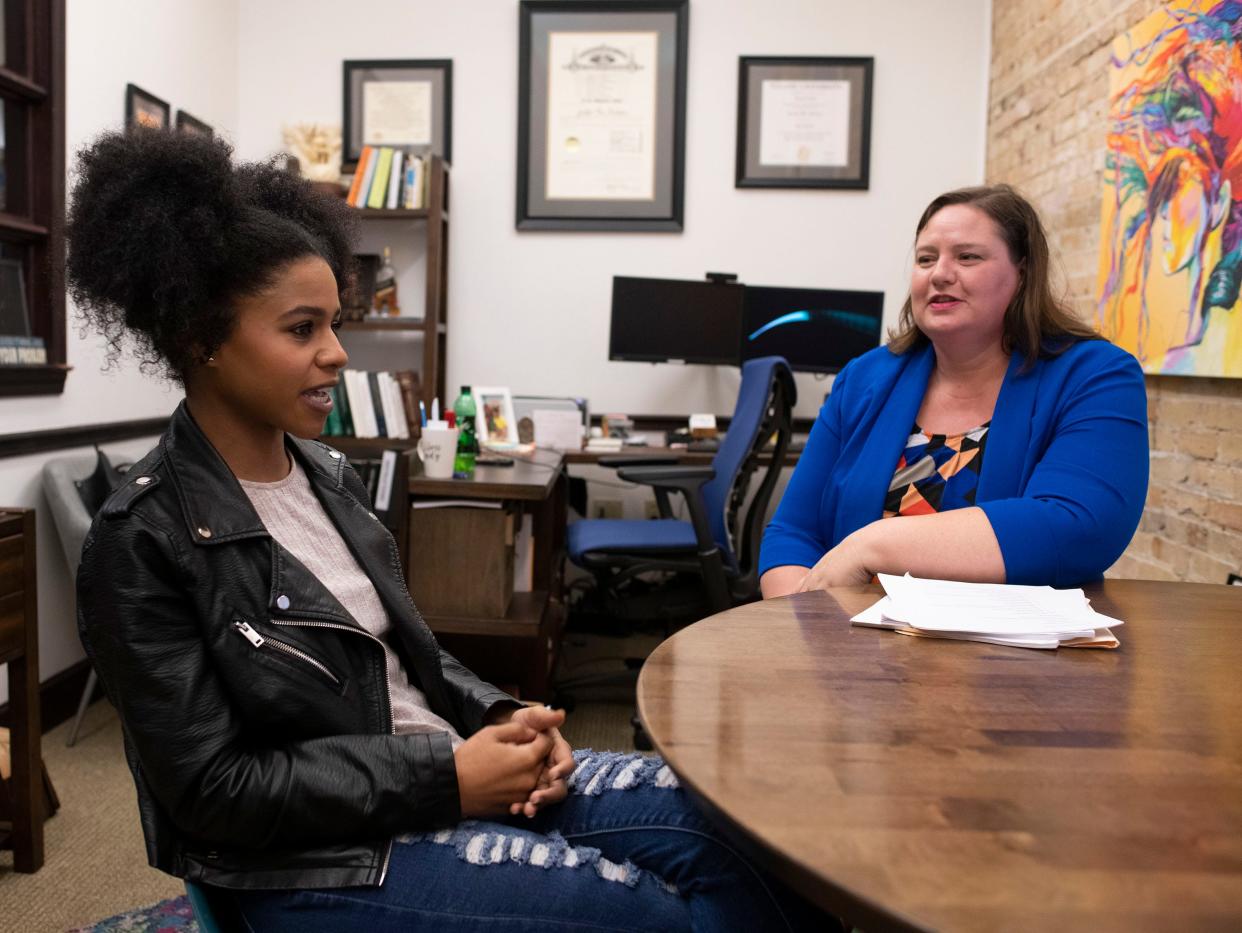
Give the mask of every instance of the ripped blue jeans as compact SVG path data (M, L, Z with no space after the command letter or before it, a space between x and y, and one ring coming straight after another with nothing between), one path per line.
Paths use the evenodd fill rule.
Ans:
M350 931L574 931L739 931L831 929L834 922L756 871L702 816L659 757L576 751L577 768L569 780L569 798L529 819L519 817L493 821L466 820L449 830L400 836L393 848L386 880L382 887L237 893L237 903L250 930L256 933Z

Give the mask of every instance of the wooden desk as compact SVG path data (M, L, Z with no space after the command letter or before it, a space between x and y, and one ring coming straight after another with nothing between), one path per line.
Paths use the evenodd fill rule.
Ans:
M662 644L647 661L638 684L640 715L656 746L685 784L753 854L822 906L867 930L1242 930L1242 588L1112 580L1086 588L1097 610L1124 620L1120 649L1039 651L926 639L849 626L847 619L880 596L878 587L847 588L743 606L691 626Z
M673 448L649 446L630 446L614 452L592 451L585 450L564 452L565 462L572 465L585 464L597 464L601 458L611 458L632 457L638 459L649 457L671 457L676 459L678 463L686 465L710 465L715 457L716 451L692 451L685 448ZM801 451L801 447L785 452L784 466L793 466L797 464ZM770 453L762 453L759 458L759 463L767 465L771 458Z
M35 510L0 510L0 662L8 665L11 720L11 788L15 811L11 827L0 824L0 830L11 830L15 871L28 873L37 871L44 863L44 816L42 776L37 617Z
M565 557L566 514L568 482L561 453L537 450L532 455L515 456L512 467L478 466L472 480L431 479L421 474L421 463L415 458L409 482L410 500L447 498L503 501L533 516L533 591L514 594L508 613L502 618L426 616L426 621L444 647L482 677L501 685L517 685L523 699L550 699L550 675L556 659L565 612L562 594L562 570ZM410 521L412 538L417 536L416 517ZM469 554L463 554L460 560L469 561Z

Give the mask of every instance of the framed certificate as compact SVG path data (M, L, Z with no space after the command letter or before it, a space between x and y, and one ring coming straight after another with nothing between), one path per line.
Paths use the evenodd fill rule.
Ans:
M347 60L343 62L344 85L343 91L344 163L356 164L364 145L388 146L419 154L436 154L451 162L451 113L452 61L446 60Z
M683 227L683 202L688 0L523 0L520 6L518 171L516 225L519 230L621 230L680 231Z
M866 189L869 185L870 128L874 59L869 57L839 58L813 57L742 57L739 61L738 114L735 187L833 188Z

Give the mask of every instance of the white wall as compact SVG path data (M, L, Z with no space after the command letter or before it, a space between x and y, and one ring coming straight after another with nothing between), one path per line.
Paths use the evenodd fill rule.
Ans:
M738 382L737 370L607 362L610 281L614 273L698 279L707 269L732 271L751 283L883 290L890 324L904 298L914 223L925 204L944 189L983 180L989 0L878 0L864 4L825 0L692 0L690 14L685 229L681 234L518 233L514 230L518 5L514 0L353 0L346 15L336 0L267 0L242 4L240 15L238 152L255 159L279 148L282 122L341 121L341 60L348 58L451 58L453 62L453 161L449 304L448 383L507 384L517 393L586 395L593 410L639 413L731 412ZM733 188L738 56L743 55L870 55L876 57L870 190L866 192L743 190ZM828 384L801 377L799 414L815 413ZM421 291L403 286L405 302L421 306Z
M231 134L237 118L237 0L68 0L66 47L66 147L70 172L75 152L101 131L122 126L126 85L129 81ZM139 373L132 360L109 372L101 371L105 353L96 335L80 336L71 304L67 350L70 371L62 396L0 398L0 434L154 417L172 412L181 393ZM42 680L82 658L74 617L75 604L63 552L41 490L40 469L47 456L81 456L90 448L0 460L0 504L38 508L40 668ZM152 438L106 446L106 451L117 460L134 460L155 444ZM7 699L7 680L0 670L0 703Z

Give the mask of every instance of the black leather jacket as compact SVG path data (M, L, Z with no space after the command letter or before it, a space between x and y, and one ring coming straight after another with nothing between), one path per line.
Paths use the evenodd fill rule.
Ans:
M122 721L151 865L177 876L231 888L308 888L382 884L394 834L456 823L461 817L454 758L448 734L393 735L385 658L379 641L363 630L318 579L268 534L239 484L181 403L159 445L132 469L98 514L85 543L78 579L79 630L85 647ZM432 709L467 736L478 730L490 708L513 698L477 678L438 646L406 591L393 538L368 509L366 491L343 455L321 443L287 440L324 508L372 581L395 627L394 645L412 681L423 690Z

